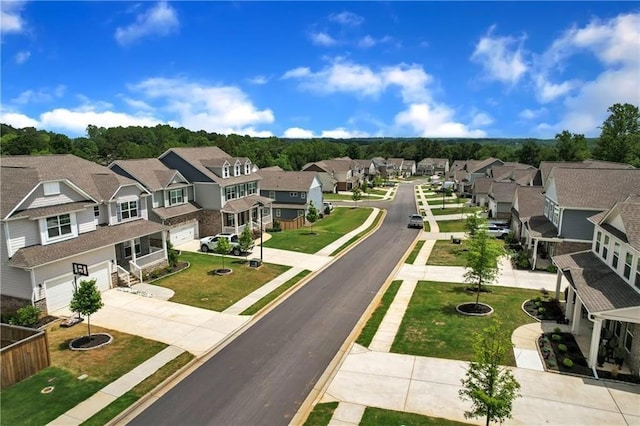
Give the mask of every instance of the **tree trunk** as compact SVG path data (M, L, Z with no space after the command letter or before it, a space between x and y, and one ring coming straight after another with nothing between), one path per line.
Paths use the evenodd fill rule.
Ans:
M476 294L476 303L475 301L476 306L476 308L479 303L479 297L482 286L482 281L481 278L478 282L478 286Z
M91 315L87 316L88 332L89 340L91 340L91 335L90 316Z

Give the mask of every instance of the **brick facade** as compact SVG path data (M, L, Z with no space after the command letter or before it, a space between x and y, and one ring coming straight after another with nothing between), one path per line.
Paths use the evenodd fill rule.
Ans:
M4 295L0 295L0 308L3 314L13 314L20 308L27 305L31 305L31 301L29 300L15 297L6 295L2 294ZM40 307L41 311L44 308Z

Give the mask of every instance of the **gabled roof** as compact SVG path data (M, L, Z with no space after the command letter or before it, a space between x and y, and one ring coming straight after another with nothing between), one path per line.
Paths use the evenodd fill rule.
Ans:
M496 202L503 203L511 203L517 186L516 182L497 182L493 181L489 194Z
M503 164L501 160L491 157L484 160L471 160L467 161L466 165L466 169L468 173L474 173L486 167L491 165L496 162Z
M317 173L312 171L282 171L265 169L261 169L260 173L263 178L260 185L260 190L283 191L292 191L305 192L309 191L314 180L316 179Z
M546 191L552 180L554 181L558 204L562 207L598 210L606 210L610 208L617 202L622 201L634 193L640 193L640 169L572 169L557 167L551 170L551 174L545 186Z
M474 182L472 186L473 190L477 193L481 193L488 194L490 190L493 179L492 179L488 177L479 177L474 180Z
M15 210L28 194L36 188L40 183L48 181L67 181L85 194L88 198L95 202L109 201L121 186L136 185L143 190L141 186L135 181L115 173L106 167L70 154L64 155L24 156L10 156L2 158L0 170L0 192L2 200L0 204L1 217L6 218L8 214Z
M404 160L403 158L387 158L387 163L399 168L403 164Z
M542 187L536 186L518 186L516 189L516 194L518 203L518 216L523 222L534 216L542 216L544 207L544 196L542 193Z
M568 168L580 168L603 169L633 169L634 167L628 164L602 161L596 160L587 160L580 162L562 162L542 161L539 166L543 186L551 173L552 169L557 167Z
M640 251L640 195L635 194L630 196L623 201L616 204L613 208L608 211L602 212L589 218L589 220L601 226L606 230L613 233L636 250ZM615 217L617 214L622 222L623 229L619 229L609 224L609 219Z
M111 168L115 165L119 167L132 176L150 191L158 191L167 188L178 172L179 171L170 169L159 160L155 158L150 158L146 159L124 160L115 161L108 167Z
M424 158L418 162L418 165L423 166L445 167L447 162L448 162L448 158ZM458 163L459 161L458 159L454 164Z
M160 161L170 153L173 153L181 158L201 173L212 181L223 186L233 185L232 184L258 180L261 178L258 174L253 173L249 175L231 176L227 178L222 178L215 173L210 169L221 167L227 162L232 167L238 159L242 164L251 161L246 157L232 157L221 149L215 146L208 147L171 148L158 157Z
M308 163L303 166L303 171L313 165L315 165L325 171L329 173L334 172L346 172L355 168L358 168L358 166L354 161L347 157L347 158L332 159L315 162Z

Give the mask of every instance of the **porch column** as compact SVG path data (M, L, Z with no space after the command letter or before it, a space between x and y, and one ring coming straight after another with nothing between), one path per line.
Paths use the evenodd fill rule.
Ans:
M130 244L132 256L132 262L136 263L136 258L135 241L133 240L129 240Z
M574 307L573 316L573 320L571 326L571 331L574 335L578 336L580 334L579 332L581 317L582 307L582 303L579 297L576 297L576 302Z
M588 361L588 365L591 369L597 365L597 358L601 334L602 324L602 319L597 318L592 322L594 322L591 339L590 346Z
M162 247L164 254L164 260L167 261L168 261L167 247L166 235L166 231L162 231L161 233L162 239Z
M537 258L537 251L538 243L537 239L532 239L534 245L533 256L532 266L532 270L536 270L535 269Z
M563 273L558 267L557 273L556 288L555 294L555 298L558 300L560 300L560 291Z
M572 315L574 310L574 302L575 293L574 288L570 285L568 288L567 298L565 310L565 319L570 320L572 319Z

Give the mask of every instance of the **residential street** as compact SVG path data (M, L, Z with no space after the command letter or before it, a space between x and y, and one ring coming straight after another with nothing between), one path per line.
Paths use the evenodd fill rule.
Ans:
M376 233L339 259L205 363L133 420L130 424L267 425L288 424L393 269L417 235L418 231L407 229L406 221L409 214L415 212L413 185L401 185L393 203L385 203L389 210L383 225Z

